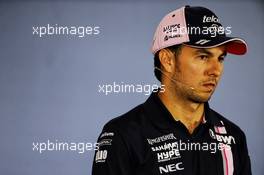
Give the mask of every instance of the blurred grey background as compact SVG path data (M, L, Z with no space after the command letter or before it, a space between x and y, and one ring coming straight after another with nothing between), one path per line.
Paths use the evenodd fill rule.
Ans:
M127 111L146 100L148 96L143 93L114 93L107 95L99 92L98 85L118 83L139 84L158 84L153 73L153 57L150 50L153 35L157 25L163 16L169 12L186 4L204 6L213 10L225 26L231 26L233 36L240 36L246 40L249 47L248 54L240 57L232 55L228 56L225 63L225 72L216 92L210 102L212 107L229 119L239 125L246 133L253 171L253 175L264 175L263 159L264 153L262 148L264 143L263 131L264 95L263 91L264 87L264 59L263 38L264 24L263 3L259 1L232 1L228 0L220 1L179 1L164 0L88 1L76 1L72 0L62 1L9 1L0 1L0 156L0 175L53 175L57 174L72 175L90 175L94 151L85 151L82 155L76 151L47 151L41 153L33 149L32 143L49 141L95 143L98 136L104 124L109 120ZM100 26L100 35L90 35L82 38L74 36L63 35L39 37L33 34L32 26L47 26L46 24L66 26Z

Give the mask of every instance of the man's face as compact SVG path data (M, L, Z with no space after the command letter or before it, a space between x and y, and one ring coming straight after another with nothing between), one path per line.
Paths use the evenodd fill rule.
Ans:
M207 102L210 98L214 91L221 77L223 70L224 65L223 64L224 58L226 55L226 51L225 46L221 46L217 47L204 49L194 48L187 46L183 45L179 54L177 58L175 58L176 63L175 66L175 70L172 76L173 79L177 80L183 83L174 83L175 89L177 93L191 101L200 103Z

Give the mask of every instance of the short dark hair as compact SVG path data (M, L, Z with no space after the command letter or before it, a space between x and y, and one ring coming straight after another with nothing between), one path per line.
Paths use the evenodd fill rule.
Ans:
M154 73L156 78L161 82L161 75L162 75L160 70L157 70L162 68L161 67L161 65L159 57L159 52L160 51L156 52L154 56ZM176 58L177 58L181 51L181 45L176 45L172 46L166 48L173 52ZM155 68L156 66L158 69Z

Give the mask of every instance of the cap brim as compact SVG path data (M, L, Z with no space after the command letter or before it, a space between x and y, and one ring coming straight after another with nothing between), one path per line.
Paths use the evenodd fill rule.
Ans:
M227 49L227 52L231 54L242 55L244 55L247 51L247 45L245 41L243 39L234 37L218 36L219 37L212 39L214 40L204 40L209 42L202 43L202 45L201 46L201 42L197 41L192 41L184 43L186 45L197 48L211 48L223 45L225 44Z

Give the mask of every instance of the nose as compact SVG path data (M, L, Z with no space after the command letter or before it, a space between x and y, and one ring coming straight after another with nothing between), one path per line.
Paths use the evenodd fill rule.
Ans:
M211 59L208 64L208 67L206 72L207 76L214 77L220 77L222 75L223 69L223 63L221 62L217 59Z

